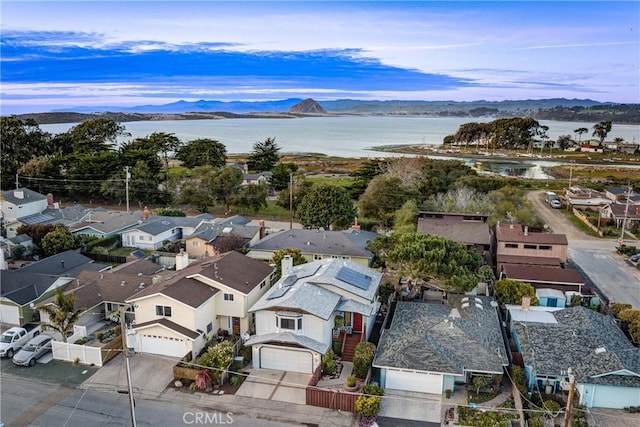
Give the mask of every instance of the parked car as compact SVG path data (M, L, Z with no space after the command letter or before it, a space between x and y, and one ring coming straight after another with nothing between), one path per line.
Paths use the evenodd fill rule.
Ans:
M41 328L39 324L27 324L22 327L13 327L4 332L0 337L0 357L12 358L15 353L32 338L40 334Z
M561 207L561 203L559 199L552 199L549 203L552 208L556 209L560 209Z
M636 253L638 254L633 255L628 259L633 262L639 262L640 260L640 253Z
M22 366L33 366L39 358L43 356L52 350L52 344L53 338L49 335L42 334L33 338L19 351L13 356L13 363Z

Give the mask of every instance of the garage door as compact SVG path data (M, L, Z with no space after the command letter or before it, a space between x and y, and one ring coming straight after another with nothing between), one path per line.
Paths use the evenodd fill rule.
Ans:
M438 394L442 394L442 375L423 373L411 371L406 371L387 369L386 378L386 383L385 388L400 390Z
M183 357L187 352L187 347L184 340L175 339L164 337L149 335L140 335L140 352L145 353L157 354L178 357Z
M281 370L304 373L313 373L313 358L311 352L301 350L287 349L268 347L262 347L260 350L260 367L266 369Z
M20 324L19 311L18 307L11 305L0 304L0 322L9 324L18 325Z

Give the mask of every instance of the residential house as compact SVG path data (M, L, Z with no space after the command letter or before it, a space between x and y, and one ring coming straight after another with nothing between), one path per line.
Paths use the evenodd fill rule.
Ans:
M530 258L536 258L536 262L545 262L545 265L555 266L559 264L564 265L567 260L567 256L568 242L565 235L561 234L557 234L536 232L529 232L528 227L517 224L504 224L498 223L495 228L496 250L496 270L498 274L506 263L504 258L506 255L511 262L530 264Z
M629 229L635 224L640 223L640 204L631 203L630 201L629 205L623 204L612 203L603 208L602 212L602 216L610 219L614 221L617 228L621 228L625 223L625 229Z
M268 185L272 176L272 172L267 171L259 173L246 173L248 172L243 173L243 180L242 185Z
M563 268L540 265L522 265L503 263L502 269L500 273L500 278L507 278L522 281L530 284L536 289L540 289L544 288L557 290L562 292L571 291L581 292L585 282L581 275L577 270L570 268Z
M605 196L612 201L618 203L618 202L625 203L627 196L630 195L635 194L634 192L630 192L629 188L617 187L605 187L604 192Z
M33 215L38 215L47 208L47 196L24 187L13 190L4 191L0 200L0 207L2 215L2 220L5 226L8 238L16 237L18 227L24 223L20 220Z
M528 381L528 386L531 391L549 394L568 390L570 383L570 374L574 375L580 403L588 407L619 408L640 405L640 350L630 342L612 318L581 306L576 306L559 310L539 307L536 311L524 310L520 307L512 306L509 310L513 340L523 362Z
M443 212L418 212L418 218L417 231L420 233L442 236L448 239L465 245L470 249L474 250L482 254L490 254L491 250L491 232L487 222L488 216L480 214L447 213Z
M250 308L250 312L255 314L256 330L244 344L252 346L252 361L255 368L272 369L313 374L321 362L321 357L331 347L336 316L340 316L351 335L357 337L357 341L367 341L373 328L378 307L377 293L383 274L355 262L341 259L323 259L292 267L292 257L283 257L282 278Z
M597 153L603 153L605 148L601 145L597 144L583 143L584 144L580 144L580 152Z
M45 274L70 277L75 278L83 271L87 270L96 271L104 271L111 268L109 265L97 263L90 258L74 250L69 250L64 252L42 259L21 268L16 271L40 274Z
M299 249L304 257L309 261L313 261L325 259L339 259L348 260L364 266L370 266L374 255L364 247L367 240L375 240L378 234L370 232L353 230L343 231L332 231L321 229L293 229L270 234L255 244L251 246L248 255L253 258L268 261L272 260L274 252L290 248Z
M509 358L502 335L500 322L497 311L497 304L492 297L448 294L448 299L439 304L418 302L398 302L390 328L383 330L373 363L374 367L380 369L380 385L385 388L406 391L438 394L442 394L447 390L455 391L456 384L469 384L474 376L493 377L503 374L503 368L509 365Z
M565 190L565 199L570 206L583 207L591 207L604 206L610 203L612 201L604 195L606 194L591 189L578 186L573 186Z
M181 259L176 264L177 271L170 275L141 290L125 302L135 305L136 351L180 357L191 351L195 357L210 338L221 330L238 335L246 333L254 328L253 319L248 312L249 307L263 295L270 287L274 269L266 264L233 251L187 265L187 252L180 255Z
M211 222L207 222L199 226L189 237L185 238L185 247L188 254L194 258L213 256L220 253L220 247L224 245L224 241L228 238L237 238L242 240L245 247L256 243L264 236L265 228L263 220L259 226L249 225L250 220L240 216L236 215L228 218L216 218Z
M144 215L142 211L126 212L112 211L108 211L100 209L95 209L87 212L82 221L69 226L70 232L75 235L90 236L102 239L116 235L122 231L138 224L142 221Z
M174 217L150 215L146 207L143 212L142 219L136 224L127 228L121 232L122 246L127 247L135 247L141 249L156 250L162 247L167 241L171 242L179 240L192 234L199 226L208 221L212 221L214 217L208 214L204 214L193 217Z

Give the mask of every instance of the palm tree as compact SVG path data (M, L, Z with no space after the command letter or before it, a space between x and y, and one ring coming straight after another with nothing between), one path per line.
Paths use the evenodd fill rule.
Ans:
M82 309L75 309L75 295L71 294L64 294L62 290L58 287L53 304L40 307L38 308L48 314L49 322L44 324L49 327L62 334L63 343L67 341L67 332L72 329L73 326L84 310Z
M578 145L580 144L581 140L581 135L588 132L588 129L583 127L576 129L573 131L578 134L579 139L578 141Z

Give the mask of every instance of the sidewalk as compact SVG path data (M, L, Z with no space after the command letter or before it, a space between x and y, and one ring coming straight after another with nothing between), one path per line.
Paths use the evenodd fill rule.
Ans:
M308 425L346 427L352 427L356 425L357 419L355 414L306 405L233 395L215 395L200 393L189 393L169 387L156 399L200 407L204 409L248 415L259 423L259 419L301 425Z

